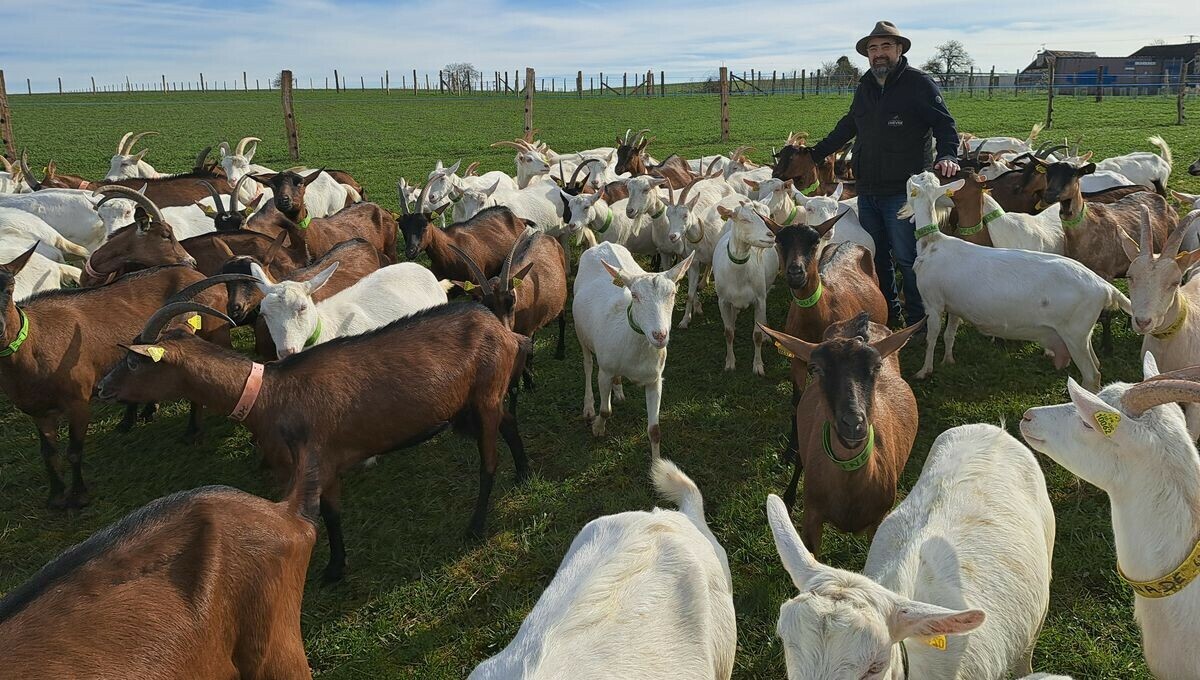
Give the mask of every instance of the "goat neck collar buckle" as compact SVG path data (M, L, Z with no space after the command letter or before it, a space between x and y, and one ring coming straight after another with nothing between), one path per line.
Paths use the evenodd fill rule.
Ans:
M863 467L871 456L875 445L873 425L868 425L867 441L862 451L852 458L848 460L839 459L832 450L831 429L830 422L824 421L822 429L822 442L824 451L835 465L844 471L850 472L855 471Z
M1076 228L1083 220L1087 213L1087 203L1084 202L1078 214L1073 218L1063 218L1061 222L1064 228Z
M915 235L916 239L920 239L924 237L939 231L939 226L936 224L929 224L916 230Z
M640 335L645 335L644 330L637 324L632 315L632 309L633 303L631 300L627 309L627 320L630 327L633 331Z
M1117 568L1119 577L1131 587L1138 596L1153 599L1164 598L1178 593L1190 584L1200 573L1200 541L1197 542L1192 551L1181 565L1163 577L1149 581L1134 581L1125 574L1118 563Z
M1159 340L1167 340L1177 334L1184 324L1188 315L1187 303L1181 299L1177 291L1174 299L1178 302L1180 310L1178 317L1171 325L1161 330L1151 333L1152 337Z
M229 416L232 419L240 422L244 421L254 406L261 390L265 365L254 361L245 383L240 397Z
M818 279L818 283L814 292L806 298L799 298L792 292L792 299L793 303L802 308L811 308L819 301L823 293L823 284L819 277Z
M782 226L793 226L798 214L799 208L798 203L796 206L795 204L782 224Z
M1003 210L998 208L982 217L979 223L971 227L959 228L958 233L961 235L972 235L981 231L988 224L1003 215Z
M820 180L818 179L808 186L800 191L801 195L810 196L813 191L817 190L820 186Z
M731 243L727 241L727 254L731 262L738 265L746 264L750 258L750 252L743 258L737 258L733 253L731 247Z
M296 225L298 229L303 230L308 229L313 218L309 215L306 215L305 218L298 222Z
M322 320L318 318L316 326L313 332L306 340L303 347L308 348L314 346L319 341L323 327Z
M661 203L658 212L654 214L649 215L650 219L656 220L662 217L666 210L666 205Z
M597 235L601 235L607 232L611 225L613 220L613 211L609 206L606 216L602 225L599 229L595 229L594 232Z
M19 330L16 338L6 346L0 349L0 357L7 357L12 355L18 350L28 337L29 323L27 315L18 307L16 310L21 321Z

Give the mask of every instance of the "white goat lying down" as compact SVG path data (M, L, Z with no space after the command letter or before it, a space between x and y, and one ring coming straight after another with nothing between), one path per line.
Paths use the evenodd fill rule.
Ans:
M251 272L258 280L258 287L264 295L260 308L281 359L315 345L339 337L364 333L424 309L447 302L447 287L438 281L430 270L416 263L406 262L386 266L364 277L351 286L317 303L312 298L313 293L327 282L339 265L335 262L308 281L282 281L275 284L257 263L251 263Z
M658 458L651 469L657 491L679 506L679 510L632 511L600 517L588 523L574 539L556 574L510 644L502 652L478 665L468 680L549 680L617 678L624 680L726 680L731 676L737 639L730 573L726 553L706 524L700 490L674 463Z
M913 267L929 319L925 361L915 378L926 378L933 372L933 356L943 312L947 313L944 363L952 365L955 334L962 319L974 324L984 335L1037 342L1053 353L1056 368L1065 368L1069 361L1075 362L1086 384L1095 390L1100 384L1099 361L1092 348L1091 333L1101 310L1119 308L1129 314L1130 301L1117 289L1076 261L1054 254L980 246L941 233L937 228L945 210L934 205L947 191L962 189L963 179L942 186L934 174L926 172L908 179L909 202L898 216L913 219L917 226L917 256Z
M768 518L781 560L800 594L781 605L777 631L783 641L789 679L870 678L903 678L905 649L907 653L907 677L916 680L991 680L1030 673L1032 653L1048 607L1055 520L1041 470L1030 451L1005 431L989 424L959 426L943 433L934 442L917 484L903 502L884 520L874 538L862 575L823 565L804 546L781 499L773 494L767 498Z
M4 231L0 229L0 264L19 264L23 258L25 263L18 268L12 298L18 302L36 293L61 288L64 281L77 283L81 272L79 268L57 262L36 252L29 252L37 246L32 245L24 246L5 238Z
M1109 495L1118 574L1134 589L1134 614L1141 630L1144 655L1151 673L1158 678L1177 680L1200 678L1200 657L1195 648L1200 632L1200 585L1194 582L1195 572L1187 567L1195 563L1200 525L1200 458L1177 402L1194 403L1200 401L1200 366L1160 375L1153 354L1145 354L1143 366L1144 381L1140 384L1112 383L1097 395L1068 380L1069 403L1029 409L1021 421L1021 432L1028 443L1082 479L1104 490Z
M1165 195L1167 182L1172 170L1173 162L1171 150L1162 137L1156 135L1146 138L1150 143L1158 148L1161 154L1145 151L1126 154L1105 159L1096 163L1096 170L1101 171L1111 171L1124 176L1133 182L1157 191Z

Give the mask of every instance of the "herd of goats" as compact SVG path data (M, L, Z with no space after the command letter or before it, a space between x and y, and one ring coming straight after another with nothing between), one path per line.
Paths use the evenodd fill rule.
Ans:
M998 426L957 426L936 438L915 487L895 509L896 488L918 432L917 400L900 371L898 350L927 323L925 362L914 378L928 377L943 319L946 364L963 319L990 336L1039 343L1060 370L1074 362L1083 380L1068 379L1069 403L1030 409L1019 426L1028 445L1109 494L1119 573L1133 590L1147 664L1160 679L1200 679L1200 584L1200 456L1200 280L1187 274L1200 259L1200 196L1167 191L1173 162L1168 145L1098 161L1068 145L1037 145L1038 127L1025 139L963 135L959 176L914 175L900 216L912 219L917 240L916 278L928 319L892 333L873 264L875 244L857 219L852 149L815 161L804 134L790 134L769 165L756 165L742 146L725 156L653 159L646 130L617 137L616 146L560 154L530 134L513 141L517 175L438 164L420 187L399 182L400 214L368 201L363 186L345 171L299 167L278 171L255 164L256 138L201 151L189 173L160 174L132 149L147 133L124 135L102 180L60 173L51 161L37 177L24 155L0 174L0 388L35 424L48 474L50 508L78 508L90 502L81 467L93 396L125 405L122 431L153 417L158 402L189 400L188 435L200 435L204 408L243 423L287 497L277 504L227 487L204 487L156 500L65 552L0 600L0 677L309 678L299 613L319 515L329 535L328 581L345 571L340 475L348 468L452 429L476 439L480 454L479 492L468 531L483 536L502 437L521 481L530 474L517 420L518 390L534 381L532 336L557 321L557 357L563 358L568 300L584 363L583 413L599 437L626 380L645 387L653 485L680 509L607 515L584 526L511 645L476 668L470 678L730 678L737 640L730 570L724 549L706 524L701 494L691 479L660 455L659 408L678 283L688 275L687 301L677 327L686 329L711 278L724 328L727 370L735 369L734 336L739 309L754 308L752 372L763 376L762 344L769 342L791 360L791 425L784 457L795 469L783 497L767 496L766 512L780 558L799 593L781 606L778 628L790 679L949 678L984 680L1027 675L1048 604L1056 519L1032 451ZM1143 383L1102 385L1091 329L1120 309L1143 338ZM862 575L819 563L823 525L874 537ZM781 270L790 296L786 320L767 326L766 298ZM253 325L257 359L231 349L233 326ZM804 471L801 530L789 519ZM67 476L57 437L62 416L68 423ZM1119 276L1128 281L1129 298L1111 284Z

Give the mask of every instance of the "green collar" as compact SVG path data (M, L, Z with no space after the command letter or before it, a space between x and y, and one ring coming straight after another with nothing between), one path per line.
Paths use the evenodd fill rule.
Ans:
M794 293L792 293L792 302L802 308L809 308L814 306L821 298L823 291L823 284L819 277L818 280L818 284L814 292L809 296L803 299L796 297Z
M297 228L303 230L308 228L312 220L312 216L306 216L304 219L297 223Z
M448 199L450 203L455 204L462 200L462 199L465 194L459 194L457 198L454 197L452 192L448 195Z
M997 209L983 216L978 224L971 227L959 228L958 231L959 235L972 235L979 232L988 224L1004 214L1002 207Z
M1154 338L1160 340L1167 340L1174 336L1182 327L1188 316L1188 310L1186 302L1181 299L1177 291L1175 295L1175 300L1178 301L1180 311L1178 316L1172 324L1165 328L1151 333Z
M645 335L643 329L639 327L633 318L632 313L632 300L627 308L627 320L631 329L640 335Z
M601 228L593 230L595 235L600 235L605 233L610 227L612 223L613 219L613 212L610 206L608 209L608 213Z
M690 225L685 226L684 232L684 236L687 241L693 245L701 243L704 239L704 235L703 226L701 225L698 226L699 238L693 241L688 234L690 229Z
M304 347L307 348L314 346L318 341L321 335L323 326L322 321L319 316L318 319L317 324L313 332L305 342Z
M832 451L831 442L831 427L828 421L824 421L822 431L822 443L825 452L834 463L842 470L849 472L857 470L863 467L871 456L875 445L873 425L868 425L868 432L867 441L862 451L850 460L843 460L836 457Z
M809 196L810 192L814 191L820 187L820 180L818 179L809 186L799 191L802 195Z
M750 258L749 252L745 258L739 259L732 254L731 246L729 241L727 241L727 254L731 262L735 264L740 265L744 264L748 262Z
M1087 203L1084 201L1082 208L1074 219L1062 219L1061 221L1064 228L1073 228L1078 226L1086 216L1087 210Z
M10 356L17 351L28 337L29 323L27 317L20 308L16 308L21 321L20 329L15 340L0 350L0 357L5 357Z
M939 231L938 224L930 224L916 230L915 236L918 240L926 236Z
M664 214L667 207L665 204L662 204L657 214L649 215L651 219L657 220Z
M799 206L798 204L793 206L792 210L791 210L782 226L792 226L798 214Z

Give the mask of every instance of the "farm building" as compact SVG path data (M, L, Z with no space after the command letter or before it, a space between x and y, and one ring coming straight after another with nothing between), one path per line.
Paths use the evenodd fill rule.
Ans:
M1027 87L1044 86L1048 76L1050 61L1054 62L1056 91L1067 94L1094 91L1098 83L1102 83L1108 93L1120 95L1155 94L1173 90L1177 85L1182 64L1194 61L1200 52L1200 43L1144 46L1127 57L1103 57L1094 52L1062 50L1045 50L1038 52L1034 60L1018 74L1018 85Z

